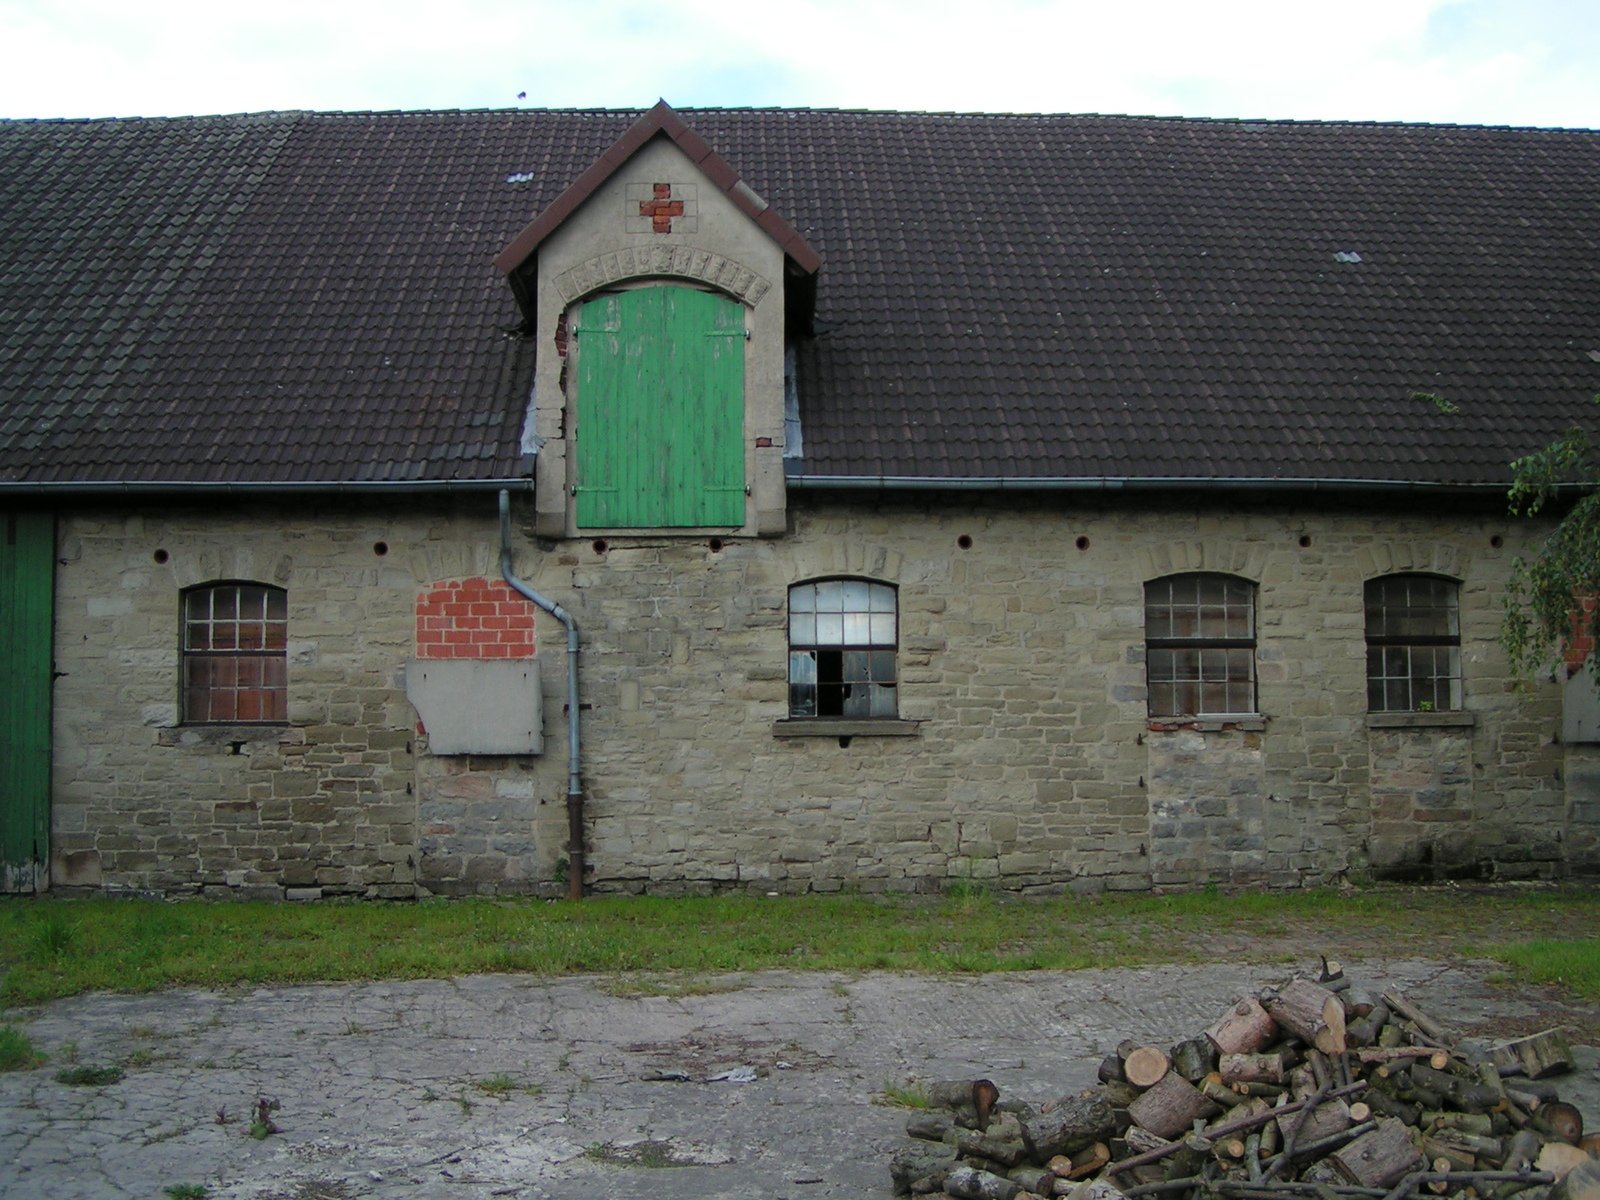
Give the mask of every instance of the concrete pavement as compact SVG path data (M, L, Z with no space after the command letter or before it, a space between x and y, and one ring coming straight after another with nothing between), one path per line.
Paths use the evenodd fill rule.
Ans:
M1091 1084L1098 1060L1124 1038L1168 1042L1203 1029L1237 993L1283 979L1311 961L1279 967L1173 967L961 977L763 973L692 980L717 989L701 995L615 995L612 979L485 976L451 980L87 996L8 1014L50 1058L35 1070L0 1075L0 1195L64 1200L162 1196L176 1185L204 1185L210 1197L262 1200L447 1197L853 1200L888 1196L887 1158L900 1139L906 1113L871 1102L887 1082L989 1075L1005 1095L1041 1102ZM1400 986L1431 1013L1466 1030L1492 1022L1512 1034L1597 1015L1597 1006L1568 1007L1545 991L1493 984L1493 964L1420 960L1346 963L1358 983ZM1583 1050L1584 1078L1557 1081L1585 1111L1587 1128L1600 1126L1594 1051ZM125 1078L107 1086L66 1086L55 1075L74 1060L80 1065L124 1064ZM258 1099L276 1101L269 1137L247 1136Z

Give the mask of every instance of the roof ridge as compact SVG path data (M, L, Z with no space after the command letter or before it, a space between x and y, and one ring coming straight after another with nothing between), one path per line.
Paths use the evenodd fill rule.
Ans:
M824 106L734 106L676 107L677 113L704 116L727 114L829 115L890 119L943 119L990 122L1058 122L1091 121L1249 127L1270 126L1276 129L1398 129L1533 133L1600 134L1600 126L1530 125L1385 119L1210 116L1100 112L1079 112L888 109ZM130 115L91 117L0 117L0 124L63 125L161 123L287 119L392 118L444 118L470 116L586 116L618 118L643 116L650 108L572 107L512 107L342 110L280 109L225 113L144 116Z

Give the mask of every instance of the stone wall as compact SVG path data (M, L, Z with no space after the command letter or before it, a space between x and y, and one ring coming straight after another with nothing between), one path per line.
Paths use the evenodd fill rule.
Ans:
M1593 794L1574 798L1563 781L1594 778L1593 762L1559 743L1558 689L1512 682L1496 642L1500 588L1524 530L1495 517L1242 509L1099 508L965 498L959 503L794 504L786 538L633 537L535 542L531 504L515 508L517 572L580 622L589 885L596 890L931 890L972 878L1019 890L1120 890L1219 883L1310 884L1374 872L1547 878L1598 867ZM537 614L548 755L541 757L435 757L403 692L403 662L417 653L418 601L445 581L497 577L498 528L492 495L455 501L66 512L59 523L54 886L275 895L563 892L566 784L563 639ZM900 724L818 737L786 725L786 598L791 583L837 575L873 577L899 589ZM1260 718L1220 726L1149 721L1144 706L1143 583L1190 569L1237 573L1258 583ZM186 727L177 723L177 597L185 585L220 579L263 580L289 591L289 727ZM1399 569L1460 578L1466 713L1380 719L1365 712L1362 582Z

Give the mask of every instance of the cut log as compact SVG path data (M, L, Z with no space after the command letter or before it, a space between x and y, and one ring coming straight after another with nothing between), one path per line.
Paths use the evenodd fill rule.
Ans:
M1495 1108L1503 1098L1502 1090L1437 1069L1416 1061L1409 1069L1410 1086L1419 1101L1425 1094L1447 1100L1452 1107L1470 1113L1485 1113ZM1440 1103L1428 1107L1444 1107Z
M1476 1170L1478 1164L1477 1155L1468 1145L1442 1134L1423 1137L1422 1152L1432 1160L1432 1170L1439 1172Z
M1204 1031L1222 1054L1252 1053L1271 1040L1277 1033L1277 1024L1255 996L1242 998L1225 1014Z
M982 1158L1008 1168L1015 1167L1031 1155L1020 1134L1020 1130L1014 1126L1009 1130L994 1129L988 1132L965 1131L956 1138L956 1147L963 1156Z
M1501 1166L1507 1170L1525 1170L1531 1168L1540 1150L1541 1145L1538 1135L1531 1130L1520 1130L1510 1141Z
M1173 1069L1190 1082L1198 1085L1217 1064L1218 1052L1210 1038L1203 1034L1178 1042L1171 1047L1170 1057Z
M1072 1157L1070 1170L1066 1173L1065 1178L1071 1180L1083 1179L1098 1171L1109 1163L1111 1157L1108 1145L1103 1142L1098 1142L1092 1147Z
M1365 1013L1347 1023L1347 1044L1351 1046L1370 1046L1376 1043L1382 1030L1390 1018L1390 1013L1386 1005L1379 1001Z
M1357 1187L1388 1188L1420 1165L1423 1159L1411 1141L1405 1125L1392 1118L1380 1118L1375 1129L1329 1155L1329 1160L1344 1178Z
M1123 1075L1129 1083L1141 1088L1150 1088L1167 1074L1171 1064L1167 1053L1158 1046L1141 1044L1123 1058Z
M1216 1103L1182 1077L1170 1072L1129 1106L1128 1115L1138 1125L1164 1138L1174 1138L1186 1131L1195 1120L1208 1117L1218 1111Z
M1296 1137L1296 1145L1302 1145L1321 1140L1344 1131L1353 1123L1348 1108L1341 1102L1336 1100L1322 1103L1307 1111L1278 1117L1277 1122L1280 1131L1286 1139L1290 1131L1298 1126L1299 1131Z
M1113 1105L1098 1090L1061 1100L1050 1114L1023 1123L1022 1136L1036 1161L1044 1161L1058 1154L1071 1154L1107 1140L1117 1132L1119 1124Z
M1285 1078L1285 1068L1283 1056L1273 1053L1230 1053L1219 1056L1218 1071L1222 1082L1226 1084L1243 1083L1265 1083L1282 1084Z
M1071 1193L1080 1200L1125 1200L1123 1192L1108 1180L1095 1180L1088 1183L1076 1186Z
M924 1142L907 1143L896 1151L890 1161L889 1169L895 1194L899 1195L940 1189L947 1174L956 1164L957 1150L952 1146ZM935 1180L931 1187L926 1185Z
M1589 1159L1570 1169L1565 1176L1551 1188L1551 1200L1600 1200L1600 1160Z
M1097 1078L1102 1083L1124 1080L1121 1057L1113 1052L1103 1058L1097 1070Z
M1448 1042L1452 1040L1448 1031L1441 1025L1419 1009L1397 989L1389 989L1382 994L1383 1001L1394 1012L1412 1022L1423 1034L1437 1042Z
M1326 988L1305 979L1294 979L1278 992L1267 991L1262 994L1262 1005L1278 1024L1326 1054L1340 1054L1346 1049L1344 1009L1337 996Z
M1570 1071L1573 1067L1572 1053L1566 1036L1558 1029L1551 1029L1530 1036L1493 1047L1490 1052L1492 1062L1504 1072L1508 1068L1519 1068L1529 1079L1540 1079L1549 1075Z
M1536 1170L1548 1172L1556 1177L1557 1182L1561 1181L1569 1172L1582 1163L1592 1161L1586 1153L1577 1147L1558 1142L1552 1142L1544 1145L1535 1161Z
M945 1141L956 1127L951 1117L943 1114L928 1112L914 1114L907 1120L906 1131L908 1136L926 1141L937 1142Z
M1014 1200L1024 1190L1020 1184L990 1172L968 1166L959 1166L952 1169L945 1179L944 1188L946 1194L964 1200Z
M1362 987L1354 987L1339 994L1346 1012L1347 1022L1368 1016L1374 1011L1384 1007L1379 994Z
M1006 1178L1020 1185L1026 1193L1037 1195L1051 1195L1057 1177L1048 1169L1035 1166L1020 1166L1006 1172Z
M1553 1102L1542 1105L1539 1110L1539 1116L1561 1140L1570 1144L1576 1145L1583 1139L1583 1119L1581 1111L1572 1104L1563 1102Z
M997 1086L987 1079L937 1081L929 1084L927 1090L931 1107L946 1109L954 1113L957 1123L970 1128L984 1129L987 1125L990 1113L999 1094Z

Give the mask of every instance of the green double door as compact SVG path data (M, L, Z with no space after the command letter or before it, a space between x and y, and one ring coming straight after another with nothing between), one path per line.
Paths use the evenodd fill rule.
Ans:
M0 892L27 893L45 890L48 884L50 801L54 522L51 514L0 510Z

